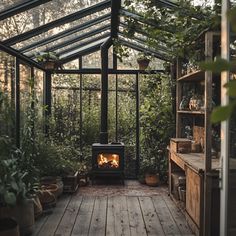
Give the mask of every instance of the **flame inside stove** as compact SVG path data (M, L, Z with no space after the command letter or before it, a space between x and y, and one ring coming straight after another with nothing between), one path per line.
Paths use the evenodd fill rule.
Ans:
M100 168L118 168L119 166L119 156L118 154L102 153L103 154L99 154L97 160L99 169Z

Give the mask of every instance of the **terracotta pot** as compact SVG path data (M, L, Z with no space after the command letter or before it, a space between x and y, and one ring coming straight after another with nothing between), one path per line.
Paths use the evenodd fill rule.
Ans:
M14 218L17 222L19 225L20 230L20 234L21 236L26 235L28 235L32 233L34 228L34 222L35 224L34 217L34 208L33 201L32 199L28 199L27 201L21 204L19 204L13 207L0 207L0 218L7 217Z
M0 236L20 236L19 231L19 227L16 221L10 218L2 218L4 219L0 219Z
M57 176L46 176L42 178L40 182L41 182L41 185L47 186L52 184L56 184L57 186L57 191L54 191L53 194L54 194L56 198L60 196L63 192L63 182L61 177Z
M44 68L48 70L52 70L56 69L56 63L53 61L46 61L48 62L44 62Z
M160 180L159 179L159 174L151 174L147 173L145 176L145 181L148 186L154 186L154 187L159 185Z
M148 59L137 59L137 61L139 65L139 69L141 70L145 70L148 66L150 62L150 60Z
M43 209L42 210L42 205L40 201L38 196L35 196L33 200L34 202L34 212L35 218L39 217L42 213Z

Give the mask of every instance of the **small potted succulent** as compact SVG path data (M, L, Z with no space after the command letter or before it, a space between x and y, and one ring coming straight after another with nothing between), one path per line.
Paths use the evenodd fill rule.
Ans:
M137 58L137 62L139 65L139 69L141 70L145 70L148 66L150 62L150 55L148 55L144 53L139 53Z
M59 66L59 58L55 52L45 51L41 52L36 56L37 61L44 66L45 69L49 70L53 70L58 68Z

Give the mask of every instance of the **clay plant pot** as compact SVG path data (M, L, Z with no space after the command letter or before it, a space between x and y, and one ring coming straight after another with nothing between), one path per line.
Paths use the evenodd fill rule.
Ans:
M159 176L159 174L153 174L147 173L145 176L145 181L148 186L150 186L154 187L158 186L160 181Z
M34 207L32 198L25 201L25 202L12 207L7 206L5 207L0 207L0 218L6 217L13 218L16 220L19 225L20 233L21 236L28 235L32 233L33 232L35 220L34 219Z
M38 196L37 195L33 198L34 206L34 211L35 219L37 218L42 214L43 210L42 205L40 201Z
M43 63L44 68L48 70L55 70L56 68L56 62L54 61L47 61Z
M148 59L143 58L141 59L137 59L137 61L139 65L139 69L141 70L145 70L148 66L150 62L150 60Z
M41 186L47 186L52 184L56 184L57 186L57 190L53 192L53 193L57 199L63 192L63 182L61 177L57 176L46 176L42 178L40 182L41 184Z
M20 236L19 229L19 227L17 223L14 219L8 218L2 218L4 219L0 219L0 236Z
M47 190L51 192L55 197L56 199L58 195L58 188L57 184L50 184L48 185L42 185L41 188L43 190Z

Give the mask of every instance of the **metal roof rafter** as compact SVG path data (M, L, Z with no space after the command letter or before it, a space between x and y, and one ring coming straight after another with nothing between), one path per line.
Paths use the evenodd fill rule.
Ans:
M80 35L80 36L73 37L73 38L66 41L64 41L46 49L49 51L54 51L59 49L70 45L79 41L95 35L101 33L110 29L110 25L106 25L94 30L90 31ZM36 54L32 53L27 55L28 57L32 57Z
M0 12L0 21L5 19L9 17L11 17L15 15L30 9L46 3L51 1L53 0L29 0L25 2L22 2L18 4Z
M121 6L121 0L110 0L112 1L111 4L111 37L113 38L117 38L119 23L119 14Z
M26 40L34 36L38 35L51 29L62 25L71 22L82 18L89 15L107 8L110 7L111 3L110 0L105 0L107 1L104 1L84 9L80 10L76 12L48 23L26 32L8 39L3 41L6 45L12 45L18 43L18 42Z
M0 50L1 50L21 60L42 70L44 70L44 68L36 62L33 60L22 54L16 50L12 48L7 46L1 42L0 43Z
M70 55L66 57L60 59L60 63L61 61L63 65L64 64L68 62L72 61L76 59L80 56L83 56L94 52L99 50L101 45L103 44L101 43L97 43L97 44L85 49Z
M157 24L153 21L151 20L147 20L142 16L136 13L131 12L126 9L125 10L124 8L120 10L120 14L124 16L129 17L136 20L140 22L148 25L154 27L159 28L159 29L173 34L174 33L176 32L172 29L167 29L167 27L164 27Z
M141 44L146 44L148 46L146 43L148 43L143 39L139 38L135 36L134 36L130 39L133 40ZM157 47L156 45L156 49L159 50L160 50L167 53L171 51L167 48L163 46L158 45ZM126 35L122 32L119 33L119 35L123 36L121 37L126 37Z
M135 43L128 42L122 39L120 39L120 42L124 45L133 49L141 52L145 52L151 55L152 55L157 58L165 61L171 61L171 59L166 56L163 55L150 49L145 48L139 45L133 44Z
M110 15L109 13L99 17L98 17L82 24L56 34L47 38L34 43L26 46L20 49L19 51L24 52L30 51L34 48L36 48L47 44L60 39L64 37L68 36L81 30L87 29L89 27L93 26L109 19L110 19Z
M87 41L74 46L66 49L62 51L61 50L58 54L58 56L61 56L66 53L71 52L82 47L87 45L88 44L93 43L100 40L104 38L104 39L108 37L110 34L111 33L106 33L104 34L99 36L95 38L93 38Z

